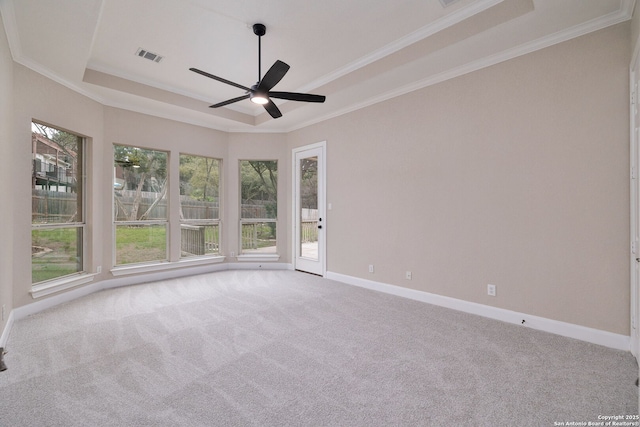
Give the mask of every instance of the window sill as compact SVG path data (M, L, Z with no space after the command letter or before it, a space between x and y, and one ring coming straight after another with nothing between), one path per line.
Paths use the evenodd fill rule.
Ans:
M122 276L126 275L167 270L183 267L195 266L211 264L223 262L226 258L223 256L213 256L209 257L200 257L192 259L182 259L176 262L165 262L149 264L139 264L114 267L109 271L115 276Z
M80 274L59 279L56 279L32 286L30 293L32 298L36 299L58 292L88 283L93 281L95 274L80 273Z
M240 262L267 262L278 261L281 255L275 254L244 254L239 256L235 259Z

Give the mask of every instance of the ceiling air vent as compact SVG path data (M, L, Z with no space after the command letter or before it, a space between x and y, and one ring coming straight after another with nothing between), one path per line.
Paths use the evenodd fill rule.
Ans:
M444 8L445 7L450 6L452 4L460 0L440 0L440 2Z
M159 63L163 58L163 57L155 53L153 53L141 48L139 48L136 53L136 55L143 58L148 59L154 62Z

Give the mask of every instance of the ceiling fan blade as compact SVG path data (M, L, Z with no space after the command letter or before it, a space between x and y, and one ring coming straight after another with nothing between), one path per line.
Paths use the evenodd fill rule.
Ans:
M216 108L220 107L246 99L247 99L251 96L248 94L242 96L224 101L210 106L210 108Z
M225 79L211 74L201 70L194 68L189 68L189 70L195 72L204 76L218 81L247 91L251 90L245 86L241 85Z
M271 100L266 104L264 104L264 107L271 116L275 119L281 117L282 115L281 111L278 108Z
M277 60L266 73L261 80L258 85L257 90L262 91L268 91L272 88L282 79L289 69L290 67L289 65L279 60Z
M327 97L321 95L287 92L269 92L269 97L288 100L308 102L323 103Z

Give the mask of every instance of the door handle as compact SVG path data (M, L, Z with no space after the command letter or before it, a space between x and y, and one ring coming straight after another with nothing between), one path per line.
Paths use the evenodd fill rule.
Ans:
M318 229L322 229L322 225L318 225ZM640 262L640 259L639 260Z

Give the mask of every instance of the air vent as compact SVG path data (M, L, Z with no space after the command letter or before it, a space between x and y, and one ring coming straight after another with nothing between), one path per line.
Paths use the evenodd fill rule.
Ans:
M456 2L460 0L440 0L440 4L441 3L443 7L447 7Z
M139 48L136 53L137 56L150 60L154 62L159 63L163 58L163 57L155 53L153 53L141 48Z

